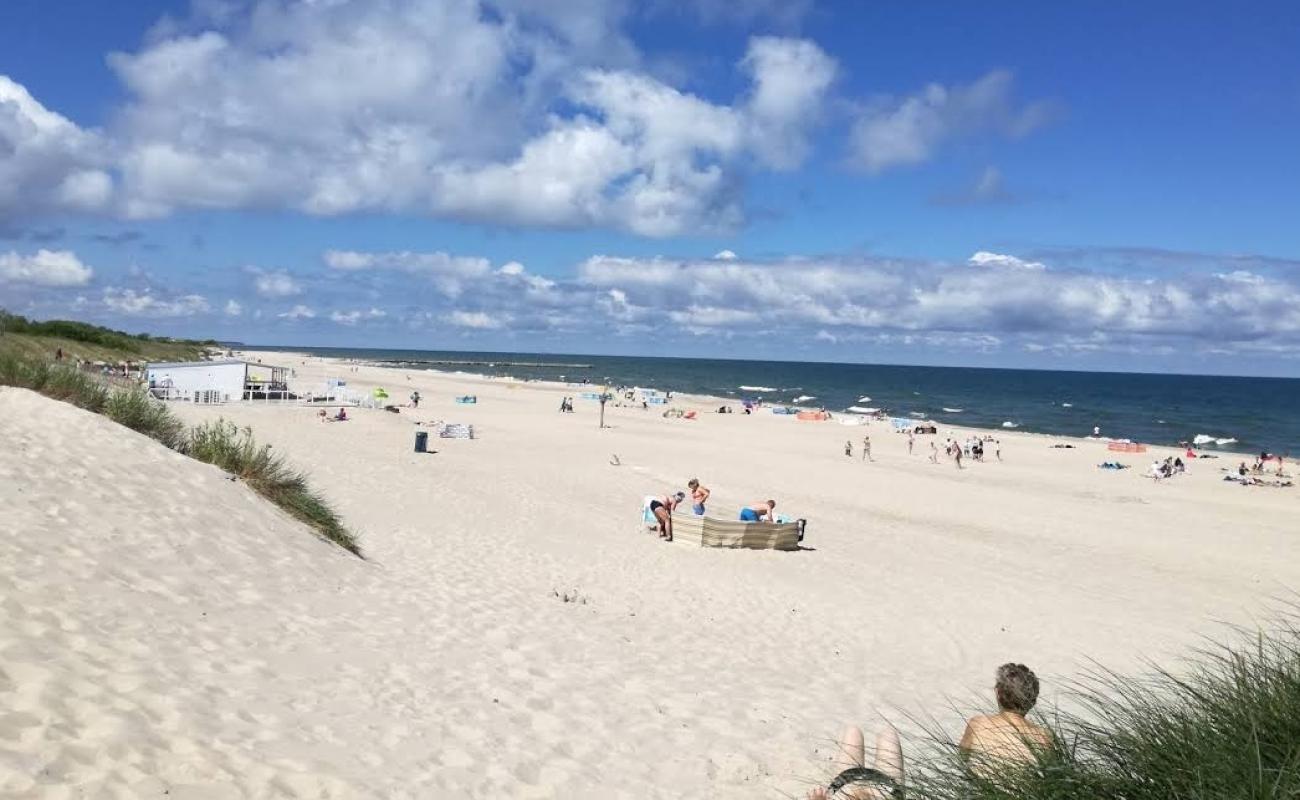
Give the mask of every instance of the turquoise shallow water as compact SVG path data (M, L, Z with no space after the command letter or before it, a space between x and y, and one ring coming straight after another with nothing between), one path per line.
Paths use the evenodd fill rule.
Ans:
M1155 444L1175 444L1201 436L1237 441L1206 445L1206 449L1256 453L1262 451L1300 455L1300 379L995 369L544 354L431 351L387 349L293 348L318 355L389 362L408 368L453 370L536 379L638 385L674 391L789 403L802 396L814 396L802 404L838 410L854 405L885 409L895 416L922 414L943 422L996 429L1011 421L1022 431L1086 437L1098 426L1103 435ZM436 362L475 362L459 366Z

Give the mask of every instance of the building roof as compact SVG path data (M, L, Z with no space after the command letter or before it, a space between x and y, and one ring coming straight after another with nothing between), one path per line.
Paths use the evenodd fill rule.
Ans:
M247 365L249 362L237 359L222 359L220 360L186 362L170 362L148 363L148 369L169 368L167 369L180 368L202 368L216 366L239 364Z

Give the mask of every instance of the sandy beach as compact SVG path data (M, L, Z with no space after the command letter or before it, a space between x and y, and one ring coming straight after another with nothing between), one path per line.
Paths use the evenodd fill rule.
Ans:
M576 400L576 414L556 413L567 387L358 365L287 353L256 352L248 357L294 368L299 391L342 377L358 392L382 385L402 405L414 389L424 397L418 409L351 409L349 422L323 424L312 406L266 403L174 407L189 422L228 418L287 455L357 531L365 562L325 543L213 467L192 462L104 419L19 390L0 389L0 506L6 511L0 572L0 795L21 797L780 798L827 778L833 738L845 724L897 724L906 735L925 717L957 737L962 712L989 708L993 668L1011 659L1031 665L1044 680L1043 708L1057 701L1062 681L1093 662L1136 672L1147 658L1168 662L1227 623L1260 621L1300 584L1295 489L1244 487L1221 480L1233 457L1192 462L1188 474L1157 483L1142 475L1152 459L1176 450L1117 455L1098 442L998 431L1003 461L929 463L929 440L968 434L946 426L907 453L906 439L881 422L854 428L772 415L716 415L707 400L674 399L698 419L666 419L656 410L610 406L599 430L597 404ZM779 511L809 520L804 551L719 551L660 541L639 523L642 496L681 489L695 476L712 490L710 514L728 518L755 499L776 498ZM430 440L431 454L413 452L414 434L436 420L473 424L475 440ZM874 462L859 459L862 435L870 432ZM1120 473L1096 469L1106 459L1133 464Z

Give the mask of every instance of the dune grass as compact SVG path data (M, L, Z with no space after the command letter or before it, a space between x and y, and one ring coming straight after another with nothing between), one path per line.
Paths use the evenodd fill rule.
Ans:
M142 389L111 391L102 413L120 424L153 438L171 449L183 451L187 440L185 425L161 402Z
M1265 798L1300 798L1300 630L1285 622L1271 633L1239 634L1232 642L1202 647L1180 671L1158 670L1143 679L1100 670L1069 688L1076 712L1058 714L1050 725L1056 734L1056 745L1033 766L975 770L948 743L910 762L908 797L941 800L1089 800L1106 797L1121 800L1257 800Z
M195 459L216 465L245 481L250 487L317 531L321 536L359 556L360 550L355 538L325 501L311 491L303 474L291 468L282 456L273 453L270 445L257 445L249 428L239 428L231 422L220 420L190 428L183 450Z
M109 389L93 376L69 366L59 365L37 359L25 358L9 353L0 353L0 384L29 389L97 413L102 412L109 398Z
M249 428L241 429L224 420L188 428L169 408L142 389L112 389L94 375L71 366L0 351L0 385L22 388L102 414L122 425L157 440L169 448L225 470L245 481L252 489L313 529L319 536L361 557L359 543L328 504L309 488L305 475L289 467L283 457L272 453L269 445L257 445Z

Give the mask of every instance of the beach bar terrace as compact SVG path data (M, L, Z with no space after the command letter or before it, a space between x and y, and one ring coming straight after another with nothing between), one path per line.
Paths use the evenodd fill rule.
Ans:
M226 403L236 400L271 399L291 399L287 382L289 368L231 359L210 361L162 363L149 364L144 373L150 393L162 400L178 400L203 404Z

